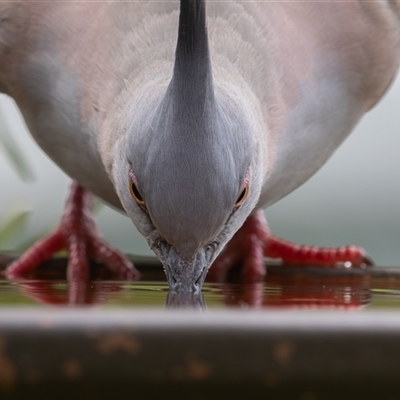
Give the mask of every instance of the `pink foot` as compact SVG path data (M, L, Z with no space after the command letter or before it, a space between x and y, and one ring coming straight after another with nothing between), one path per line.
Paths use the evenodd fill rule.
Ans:
M67 269L67 280L71 282L85 281L89 280L89 265L88 260L92 257L100 260L121 279L135 279L139 278L139 273L125 257L101 238L91 212L94 196L74 181L71 186L59 227L52 233L35 244L7 268L6 273L7 278L21 278L29 276L42 262L48 259L55 253L62 249L66 249L70 252Z
M243 225L234 236L214 262L210 270L210 277L222 277L232 266L242 263L244 276L247 281L252 282L259 280L266 274L264 262L264 257L274 258L278 258L282 260L284 264L303 265L315 265L327 267L333 267L340 263L345 263L349 262L353 267L363 267L367 265L372 265L372 261L363 249L355 246L345 246L338 248L321 248L305 245L298 245L273 236L269 230L263 212L260 210L249 216Z

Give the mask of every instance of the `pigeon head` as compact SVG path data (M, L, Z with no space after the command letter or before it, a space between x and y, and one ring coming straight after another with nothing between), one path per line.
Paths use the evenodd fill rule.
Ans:
M177 48L173 75L167 85L145 90L133 103L131 120L125 135L117 146L117 159L114 169L114 184L124 208L163 264L171 290L181 292L200 290L209 267L226 243L240 227L256 205L260 195L262 178L258 147L255 141L254 123L252 119L253 112L239 94L229 90L229 85L214 81L209 53L203 1L182 1Z

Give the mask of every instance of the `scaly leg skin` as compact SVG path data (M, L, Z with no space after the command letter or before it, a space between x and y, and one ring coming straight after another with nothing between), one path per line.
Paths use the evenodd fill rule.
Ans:
M264 262L264 257L275 258L281 259L284 264L301 265L308 265L328 267L334 267L338 264L343 263L350 263L355 267L365 267L374 263L363 249L355 246L345 246L338 248L320 248L312 246L295 244L273 236L269 230L263 211L259 210L249 216L243 225L234 236L214 262L210 269L209 274L211 278L220 279L225 276L228 270L239 263L243 263L243 272L245 281L250 282L255 282L260 280L266 273Z
M94 201L94 196L73 180L62 216L60 224L54 232L36 243L17 260L10 265L5 272L7 277L13 279L25 278L31 275L39 265L61 249L66 249L70 252L67 269L67 281L72 282L83 282L89 280L89 259L93 258L101 260L119 279L128 279L133 280L138 279L139 273L125 257L101 238L92 215L92 209Z

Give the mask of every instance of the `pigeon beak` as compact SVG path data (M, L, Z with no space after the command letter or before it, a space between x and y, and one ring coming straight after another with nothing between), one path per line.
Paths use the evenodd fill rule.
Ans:
M192 258L183 258L172 246L167 250L167 254L164 253L162 258L164 262L164 267L171 292L182 293L187 292L196 293L200 292L207 273L208 269L210 263L205 250L201 248Z

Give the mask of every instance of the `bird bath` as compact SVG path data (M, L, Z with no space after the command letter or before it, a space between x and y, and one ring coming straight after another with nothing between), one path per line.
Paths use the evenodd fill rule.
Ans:
M66 260L59 257L44 265L32 279L16 281L0 280L0 399L44 398L71 399L78 393L81 399L101 399L131 396L142 398L201 399L242 398L246 396L252 399L278 398L283 399L395 399L400 391L400 268L338 269L296 268L270 264L266 281L251 285L241 285L234 273L225 283L206 282L202 296L177 297L169 295L163 271L154 259L132 258L142 275L140 282L114 281L101 266L93 266L92 282L82 285L68 285L64 279ZM0 270L15 256L3 253L0 257Z

